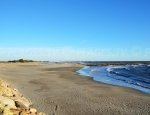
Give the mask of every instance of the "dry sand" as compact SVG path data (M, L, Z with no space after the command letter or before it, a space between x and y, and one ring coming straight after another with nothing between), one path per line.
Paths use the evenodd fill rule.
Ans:
M33 102L33 107L38 109L40 111L47 113L47 115L150 115L150 95L139 92L128 88L124 88L95 82L89 78L77 75L74 71L80 68L82 65L70 64L52 64L28 63L23 64L19 63L14 64L8 63L10 64L6 64L0 63L0 78L6 81L14 87L16 87L25 97Z

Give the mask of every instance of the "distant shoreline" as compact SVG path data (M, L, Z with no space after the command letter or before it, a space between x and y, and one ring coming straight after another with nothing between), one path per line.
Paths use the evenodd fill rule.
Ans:
M19 59L17 60L12 60L4 61L0 61L0 63L22 63L33 62L37 62L52 63L59 63L57 64L62 63L66 63L79 64L91 66L100 66L115 65L119 65L134 64L150 64L150 61L41 61L26 59Z
M19 59L17 60L12 60L4 61L0 61L0 63L25 63L38 62L44 62L48 63L50 61L39 61L33 60L23 59Z
M87 66L102 66L115 65L127 65L127 64L131 65L134 64L132 65L143 64L150 64L150 61L84 61L80 63Z

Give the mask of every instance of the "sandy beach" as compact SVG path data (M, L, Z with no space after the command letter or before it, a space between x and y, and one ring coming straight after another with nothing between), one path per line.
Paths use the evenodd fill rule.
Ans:
M138 91L132 89L115 86L105 84L96 82L89 78L77 75L75 71L82 67L82 65L74 64L54 64L32 63L0 63L0 79L4 80L16 88L29 100L33 103L33 107L40 111L44 112L48 115L138 115L136 114L143 115L150 115L150 95L142 93Z

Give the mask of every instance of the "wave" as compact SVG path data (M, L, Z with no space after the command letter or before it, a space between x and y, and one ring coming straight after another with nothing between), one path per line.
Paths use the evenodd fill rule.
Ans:
M134 88L147 93L150 93L150 65L139 64L137 65L131 65L113 66L87 66L78 71L80 74L85 76L92 77L94 80L99 81L110 84L122 86Z

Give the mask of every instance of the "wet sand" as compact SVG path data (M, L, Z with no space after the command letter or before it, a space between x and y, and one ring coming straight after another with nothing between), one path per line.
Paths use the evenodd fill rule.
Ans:
M33 103L33 107L38 109L40 111L47 113L47 115L114 115L138 115L136 114L145 115L150 115L150 95L146 94L127 88L120 87L99 83L94 81L89 78L77 75L76 70L82 67L81 65L73 64L52 64L30 63L23 63L25 64L17 63L0 63L0 78L6 81L14 87L18 89L23 95Z

